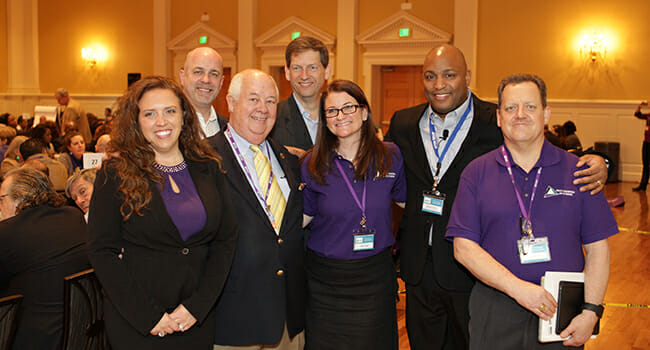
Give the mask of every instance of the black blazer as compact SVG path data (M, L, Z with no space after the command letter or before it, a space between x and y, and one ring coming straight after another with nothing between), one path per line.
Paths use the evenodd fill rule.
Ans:
M217 113L218 123L220 127L220 131L224 130L227 128L228 120L227 118L223 116L218 113Z
M285 321L291 338L304 329L306 285L305 274L303 266L304 244L305 232L302 228L302 194L299 190L299 171L296 157L288 153L286 149L269 139L272 149L284 172L291 190L288 200L279 235L276 234L240 166L234 153L222 131L208 140L223 158L223 165L229 186L232 205L239 220L239 234L236 253L230 274L222 295L216 306L217 325L215 343L221 345L276 344L281 338Z
M63 278L89 268L86 247L86 225L81 212L77 208L67 207L56 208L44 205L26 209L13 217L0 222L0 296L23 294L24 298L20 307L18 323L12 348L21 350L60 349L63 323Z
M233 219L234 214L225 189L225 178L214 161L198 162L186 160L193 181L207 214L207 221L203 229L184 242L166 209L157 184L151 183L152 200L141 216L134 213L127 221L123 221L120 213L121 197L118 191L117 173L109 161L98 173L90 206L89 229L89 258L104 289L106 299L106 322L109 338L114 348L210 348L214 330L213 307L225 282L231 264L236 242L236 225ZM178 333L161 338L149 335L149 331L155 326L165 312L171 312L182 303L198 321L188 332ZM123 247L123 258L119 260L118 255Z
M441 286L449 290L467 291L471 289L474 280L471 274L454 259L452 244L444 238L450 214L462 171L473 159L498 147L503 143L502 134L496 123L496 105L481 100L473 96L473 120L469 132L458 153L437 188L447 195L444 205L442 216L422 212L423 191L432 189L433 175L430 170L418 124L420 119L428 105L424 104L395 112L386 138L394 142L399 146L404 157L407 181L407 202L400 228L401 252L401 276L408 284L417 284L421 279L427 252L429 231L433 224L432 254L433 258L434 278Z
M292 94L289 98L278 103L277 110L277 117L275 125L271 132L270 137L281 145L295 147L307 150L313 146L308 130L293 95Z

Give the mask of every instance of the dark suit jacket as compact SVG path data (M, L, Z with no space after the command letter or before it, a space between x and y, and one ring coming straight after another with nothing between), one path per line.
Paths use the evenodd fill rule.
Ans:
M504 142L496 121L496 105L481 100L473 96L473 120L469 132L458 153L437 188L447 195L444 205L442 216L422 212L423 191L432 189L433 175L430 170L418 124L427 106L423 104L395 112L391 120L390 128L386 138L394 142L399 146L404 157L407 181L407 202L400 228L401 250L401 276L408 284L417 284L421 279L427 252L429 231L433 224L432 254L435 280L443 287L450 290L469 291L473 284L473 276L453 258L453 244L444 238L449 217L462 171L473 159L498 147Z
M308 130L293 95L292 94L289 98L278 103L277 110L277 117L275 125L271 132L270 137L281 145L295 147L307 150L313 146Z
M207 139L222 157L233 207L239 220L239 235L235 257L229 277L222 295L216 306L217 328L215 343L221 345L275 344L280 341L285 322L290 336L294 336L304 329L306 285L303 265L304 245L304 231L302 227L302 193L298 190L299 182L299 171L296 157L288 153L286 149L269 139L272 149L284 171L291 190L288 200L279 235L274 230L240 166L234 153L223 132Z
M89 229L89 258L103 287L106 298L106 321L109 338L114 348L206 348L212 344L212 336L214 332L213 307L225 282L233 258L236 241L236 225L234 221L234 213L226 192L225 178L214 161L198 162L186 160L193 181L207 214L207 221L203 229L184 242L166 209L157 184L150 182L152 196L151 202L141 216L134 213L127 221L123 221L120 212L122 198L118 191L117 173L109 160L98 173L90 206ZM166 336L162 341L157 337L149 335L149 331L156 325L165 312L171 312L182 303L199 322L186 332ZM118 255L124 247L123 259L119 259Z
M63 323L63 278L89 268L86 247L86 225L81 212L77 208L67 207L56 208L45 205L26 209L15 216L0 222L0 296L20 294L25 296L20 308L18 324L12 349L28 350L60 349Z
M227 128L228 120L227 118L223 116L218 113L215 114L217 114L218 122L220 127L220 131L224 130Z

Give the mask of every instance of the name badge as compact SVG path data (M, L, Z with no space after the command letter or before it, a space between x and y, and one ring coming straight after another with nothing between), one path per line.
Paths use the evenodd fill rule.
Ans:
M434 193L430 191L424 191L423 194L422 211L428 213L438 215L442 215L444 204L445 199L445 195L440 193Z
M526 237L517 241L518 250L521 264L529 264L543 262L547 262L551 260L548 238L546 237L530 238Z
M353 232L353 251L363 251L370 250L374 249L374 240L376 231L373 229L361 228L363 229L355 230Z

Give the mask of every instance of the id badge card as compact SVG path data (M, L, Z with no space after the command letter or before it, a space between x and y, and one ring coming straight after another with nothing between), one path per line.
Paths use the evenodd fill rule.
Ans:
M438 192L435 193L431 191L424 191L423 194L422 211L428 213L438 215L442 215L445 200L446 196Z
M518 250L521 264L529 264L543 262L547 262L551 260L548 238L546 237L529 238L525 237L517 241Z
M374 229L363 228L357 229L353 231L353 251L361 251L370 250L374 249L374 240L376 231Z

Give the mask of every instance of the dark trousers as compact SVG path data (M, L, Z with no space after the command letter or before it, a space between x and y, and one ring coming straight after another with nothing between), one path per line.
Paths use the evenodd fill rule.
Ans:
M566 347L560 342L541 343L537 342L539 318L534 314L521 306L513 299L507 295L478 281L472 291L469 304L470 320L469 325L471 350L493 349L508 350L518 350L522 349L531 350L578 349L583 349L583 347Z
M646 188L650 177L650 142L644 142L642 148L642 161L643 165L642 176L640 184L640 187L644 189Z
M431 350L435 349L454 350L463 350L468 348L468 327L469 315L468 310L469 292L459 292L449 291L441 287L435 279L430 251L424 267L423 275L420 283L415 285L407 284L406 289L407 293L406 304L406 324L411 350Z

